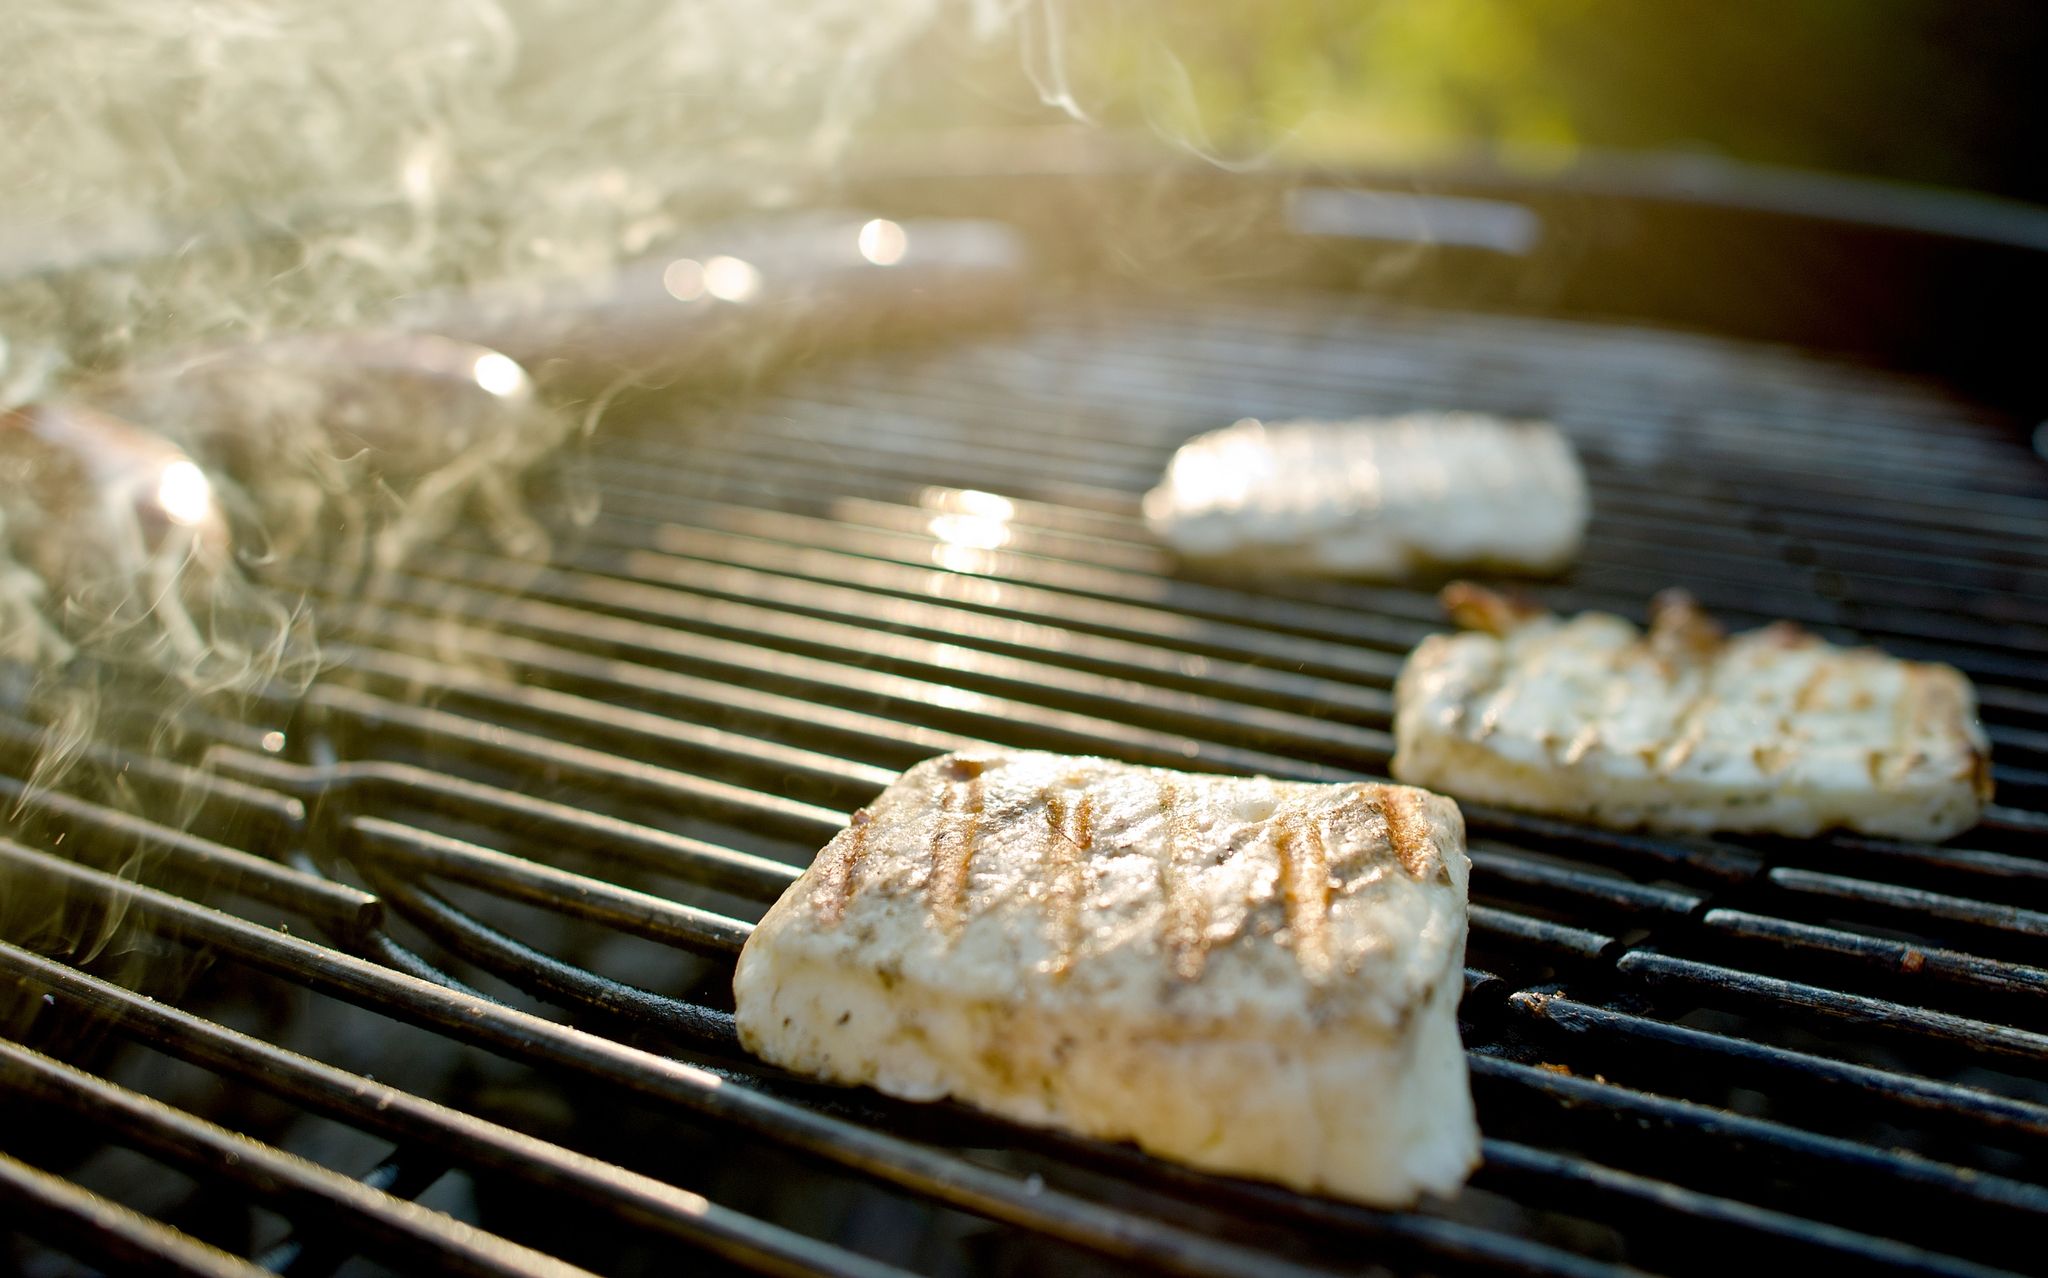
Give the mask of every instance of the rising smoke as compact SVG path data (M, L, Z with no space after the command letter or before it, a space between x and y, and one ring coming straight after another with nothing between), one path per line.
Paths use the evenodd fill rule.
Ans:
M984 38L1008 27L1017 0L466 0L463 4L332 5L317 0L0 0L0 411L82 397L112 399L211 470L245 558L298 548L309 524L358 530L362 558L389 561L488 494L485 513L504 541L533 541L534 526L510 499L518 472L567 433L564 416L520 413L518 443L493 451L471 435L417 457L381 460L361 431L335 440L318 402L278 406L295 394L276 377L261 383L280 334L376 332L419 300L518 280L599 279L621 260L686 230L697 209L787 199L790 176L831 165L900 55L942 18L958 17ZM196 572L190 559L176 561L181 581L138 580L133 604L81 609L82 579L102 598L138 567L163 576L162 556L53 573L36 541L84 525L98 543L133 540L98 517L0 493L0 651L47 665L85 645L118 659L142 658L193 688L258 687L306 656L277 641L291 626L253 644L210 632L216 619L266 611L234 567ZM222 392L167 390L166 369L257 373ZM379 371L329 368L304 377L297 398L318 397ZM242 652L248 665L234 672L228 658Z
M306 0L206 0L170 6L138 0L0 1L0 110L9 142L0 152L0 283L1 384L16 397L77 366L104 367L142 349L288 330L347 328L376 319L416 293L538 276L589 276L677 231L687 203L711 195L772 199L785 176L833 162L894 59L954 5L942 0L785 0L740 6L713 0L482 0L426 6L332 5ZM973 0L976 29L999 30L1011 5Z
M724 216L786 200L841 154L893 65L940 21L995 38L1032 0L476 0L420 5L281 0L0 0L0 458L0 560L0 712L42 729L40 753L7 766L41 790L107 741L165 749L200 715L235 717L269 692L304 687L320 662L306 599L266 562L302 549L388 571L416 544L473 515L505 550L532 554L537 528L519 499L521 472L589 419L587 410L533 400L530 384L498 399L499 418L464 424L434 390L378 370L422 299L486 292L523 281L590 280L692 228L707 208ZM158 523L177 453L199 466L230 542ZM154 456L153 487L112 500L91 475L113 437ZM412 435L398 446L361 412L407 415ZM7 907L56 917L64 904L15 893ZM130 420L105 431L64 429L109 408ZM358 414L337 430L336 396ZM353 545L314 545L338 527Z

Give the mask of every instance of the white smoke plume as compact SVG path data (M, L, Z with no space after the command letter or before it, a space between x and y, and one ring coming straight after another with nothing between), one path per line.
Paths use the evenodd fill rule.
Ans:
M138 369L176 367L293 334L369 332L427 299L536 279L594 279L706 217L785 202L834 164L904 53L942 21L987 41L1007 29L1031 0L468 0L418 5L316 0L0 0L0 372L0 433ZM303 680L314 666L300 601L268 595L232 562L194 570L149 557L129 602L115 583L144 559L53 567L45 545L80 520L78 509L0 490L0 662L48 670L44 690L64 690L70 737L80 737L75 654L148 668L191 697L251 691L280 676ZM276 491L247 494L248 476L226 473L201 425L146 421L214 470L215 496L258 510L294 490L381 503L404 544L447 522L428 497L505 490L505 478L468 455L393 493L375 469L364 484L350 445L323 457L284 432L259 467ZM497 499L492 511L512 536L523 533L514 502ZM561 439L561 428L536 415L534 439ZM289 534L288 522L265 510L266 536ZM535 449L519 448L503 467L527 466ZM80 608L84 579L105 606Z
M135 348L364 323L420 292L530 276L587 276L677 230L683 201L714 195L773 200L780 179L833 162L896 58L941 17L960 7L983 34L1003 29L1014 6L994 0L606 0L479 0L421 5L275 0L0 0L0 190L0 392L18 402L69 369L125 360Z

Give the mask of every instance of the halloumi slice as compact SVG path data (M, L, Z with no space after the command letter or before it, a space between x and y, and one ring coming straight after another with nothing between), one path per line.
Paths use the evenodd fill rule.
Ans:
M1419 413L1395 418L1267 424L1249 419L1190 440L1176 452L1161 483L1144 498L1143 513L1154 532L1183 555L1196 558L1246 556L1277 567L1392 580L1433 568L1480 567L1550 573L1568 566L1579 550L1590 509L1586 480L1570 445L1552 424L1535 421L1509 421L1472 413Z
M1900 660L1871 649L1839 648L1784 622L1728 638L1681 592L1658 596L1647 634L1617 616L1592 612L1564 619L1462 584L1444 592L1454 618L1474 631L1429 637L1411 653L1396 684L1396 777L1469 800L1582 818L1608 826L1699 833L1742 830L1805 837L1832 827L1903 839L1941 840L1974 826L1991 796L1989 749L1969 681L1953 667Z
M1478 1138L1455 1017L1463 983L1468 864L1456 805L1419 789L1375 784L1325 785L1185 774L1098 759L1031 752L983 752L942 757L914 766L826 847L760 923L742 953L734 980L740 1041L768 1062L915 1101L952 1097L1022 1122L1136 1144L1181 1162L1387 1206L1457 1187L1477 1160Z

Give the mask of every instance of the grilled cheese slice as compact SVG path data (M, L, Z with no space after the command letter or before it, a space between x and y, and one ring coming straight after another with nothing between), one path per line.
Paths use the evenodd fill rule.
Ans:
M1470 413L1437 413L1344 422L1300 421L1270 425L1248 419L1191 440L1177 451L1161 483L1144 498L1144 517L1157 535L1188 557L1257 556L1262 563L1333 574L1392 579L1435 568L1479 566L1537 572L1561 571L1576 556L1589 515L1587 484L1571 446L1549 422L1512 422Z
M779 1066L913 1100L952 1097L1015 1120L1138 1145L1187 1164L1388 1206L1456 1188L1476 1161L1479 1144L1454 1013L1462 991L1467 865L1460 814L1449 800L1404 786L1324 785L1194 775L1054 754L992 752L946 756L913 767L828 844L747 941L734 978L739 1036L748 1049Z
M1940 840L1974 826L1991 796L1989 750L1968 680L1952 667L1899 660L1874 650L1835 647L1785 622L1728 638L1684 595L1672 591L1655 601L1647 634L1619 617L1594 612L1564 619L1467 586L1453 586L1445 601L1469 633L1431 636L1411 653L1396 685L1396 777L1470 800L1582 818L1605 825L1681 832L1742 831L1804 836L1837 827L1890 838Z

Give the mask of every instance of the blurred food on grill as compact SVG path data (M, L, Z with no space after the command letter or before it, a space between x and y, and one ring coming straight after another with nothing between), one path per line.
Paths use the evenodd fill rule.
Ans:
M518 494L523 473L572 434L574 419L541 401L524 367L503 352L436 334L383 330L286 335L237 345L190 350L150 363L131 365L81 386L79 394L165 433L226 477L225 495L278 555L289 555L317 544L343 555L371 545L379 563L394 564L412 546L445 530L472 509L503 546L535 551L546 541Z
M1585 818L1606 825L1688 832L1763 831L1802 837L1839 827L1879 836L1939 841L1976 825L1991 794L1989 747L1969 679L1950 666L1898 660L1875 650L1836 647L1786 621L1729 637L1687 596L1670 590L1653 601L1647 634L1620 617L1593 611L1565 619L1462 583L1446 589L1444 602L1467 633L1427 637L1408 657L1396 686L1396 777L1469 800Z
M419 300L406 312L416 325L471 339L518 358L546 383L595 390L680 381L743 379L822 349L841 350L919 333L942 334L1015 316L1027 295L1029 257L1017 230L992 220L928 218L896 221L857 212L814 210L765 215L710 229L625 263L616 273L487 289Z
M1468 864L1461 816L1452 801L1405 786L1307 783L1197 775L1041 752L979 752L935 758L910 769L827 846L752 933L734 975L738 1030L745 1046L775 1064L915 1100L955 1097L1019 1121L1123 1140L1186 1163L1388 1206L1455 1189L1477 1160L1478 1138L1455 1017L1463 982Z
M1187 557L1241 557L1249 567L1281 568L1393 580L1438 568L1479 566L1543 573L1564 569L1577 553L1589 514L1588 488L1572 447L1549 422L1514 422L1474 413L1418 413L1390 418L1269 424L1249 418L1189 441L1176 452L1162 482L1144 498L1144 515L1155 532Z
M211 480L191 456L167 440L110 415L76 403L44 402L0 413L0 656L35 664L64 659L81 639L101 643L155 620L150 641L166 643L185 658L199 655L207 642L184 606L186 590L232 570L226 525Z

